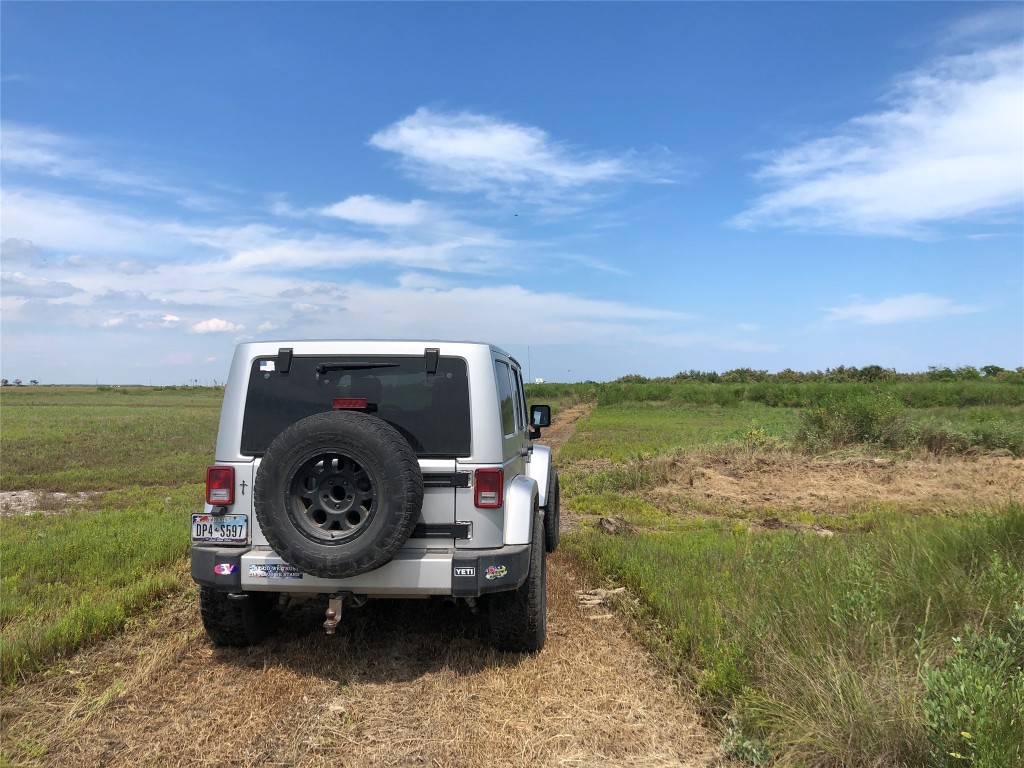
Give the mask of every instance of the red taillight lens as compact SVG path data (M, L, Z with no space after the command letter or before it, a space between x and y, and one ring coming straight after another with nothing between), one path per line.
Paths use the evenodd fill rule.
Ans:
M503 500L503 469L477 469L475 473L475 491L474 495L476 508L497 508L502 506Z
M366 398L332 398L332 408L344 410L364 410L368 407L368 402Z
M232 505L234 500L234 467L213 466L208 468L206 482L206 502L212 505Z

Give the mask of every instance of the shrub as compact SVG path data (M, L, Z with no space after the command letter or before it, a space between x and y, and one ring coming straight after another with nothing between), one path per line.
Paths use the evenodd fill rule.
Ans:
M798 441L810 448L835 448L858 443L875 443L891 448L904 447L908 437L907 420L903 406L891 395L868 390L847 392L840 395L828 395L821 404L804 411Z
M925 691L919 704L932 745L932 764L936 766L974 765L984 768L1024 764L1024 615L1024 604L1017 603L1006 632L999 633L990 628L980 632L967 626L962 637L953 637L954 652L942 666L923 665L920 675Z

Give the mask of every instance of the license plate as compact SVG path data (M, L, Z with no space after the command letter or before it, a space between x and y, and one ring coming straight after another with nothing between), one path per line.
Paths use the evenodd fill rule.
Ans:
M243 515L222 515L218 516L201 514L192 514L192 540L207 542L238 542L245 543L248 537L247 526L247 517Z

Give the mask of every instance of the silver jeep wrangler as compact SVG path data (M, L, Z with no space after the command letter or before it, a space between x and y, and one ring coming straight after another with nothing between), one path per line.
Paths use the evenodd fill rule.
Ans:
M205 510L192 516L191 577L199 584L202 621L214 644L243 646L259 642L273 631L283 606L291 599L327 596L325 628L333 634L345 606L361 605L367 598L438 596L463 599L486 616L491 642L504 651L539 651L546 638L546 554L555 550L559 537L559 488L549 448L531 443L551 421L548 405L526 406L519 362L495 346L477 343L426 341L294 341L242 343L235 351L224 396L214 464L207 471Z

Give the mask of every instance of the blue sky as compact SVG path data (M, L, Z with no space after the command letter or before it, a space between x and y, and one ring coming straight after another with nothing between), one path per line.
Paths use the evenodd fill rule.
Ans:
M776 370L875 364L912 372L933 365L1024 365L1024 7L1018 3L585 3L203 4L197 3L2 3L0 373L53 383L172 383L223 381L234 344L247 339L444 337L492 341L521 358L532 376L558 381L749 367Z

